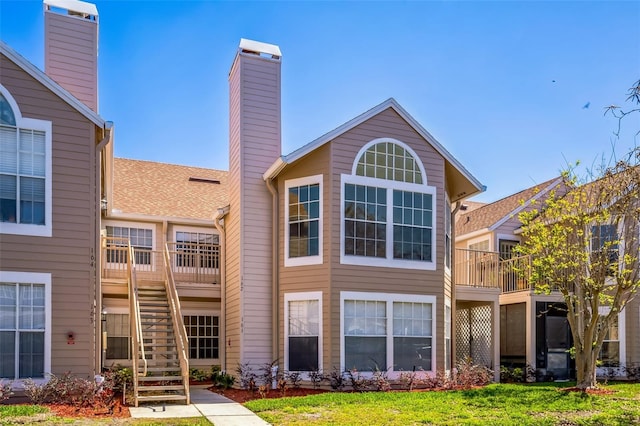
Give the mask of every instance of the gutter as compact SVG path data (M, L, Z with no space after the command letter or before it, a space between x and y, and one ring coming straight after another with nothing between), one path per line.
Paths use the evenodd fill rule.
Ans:
M278 326L279 304L279 291L278 268L279 263L278 248L278 193L273 183L273 179L264 179L268 189L272 195L272 360L279 360L279 339ZM287 164L283 162L282 168Z
M93 315L94 327L93 327L95 347L94 364L95 374L102 374L102 368L104 368L103 345L104 343L102 338L104 330L102 330L102 312L103 308L102 299L102 252L100 231L102 216L102 167L102 157L105 147L112 141L113 133L113 122L107 121L102 129L103 137L96 146L96 162L98 163L94 169L95 174L94 189L97 200L96 206L97 210L96 214L94 215L95 249L93 264L96 269L94 276L94 300L93 304L94 310Z
M220 363L223 371L228 371L226 364L226 350L227 346L226 341L226 267L226 234L224 224L220 221L229 213L230 207L226 206L218 209L214 219L214 224L220 235L220 252L219 263L220 277L221 295L220 312L222 324L220 331L219 347L220 351Z

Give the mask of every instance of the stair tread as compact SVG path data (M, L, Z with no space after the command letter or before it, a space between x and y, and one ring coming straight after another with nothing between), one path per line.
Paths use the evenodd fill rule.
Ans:
M147 376L143 377L138 377L138 381L140 382L157 381L179 381L183 380L183 376Z
M145 391L145 392L150 391L158 391L179 390L184 390L184 385L159 385L143 386L140 382L138 385L138 392Z
M188 398L184 395L181 395L174 394L170 395L154 395L142 396L138 396L138 400L141 401L153 401L174 400L185 400Z

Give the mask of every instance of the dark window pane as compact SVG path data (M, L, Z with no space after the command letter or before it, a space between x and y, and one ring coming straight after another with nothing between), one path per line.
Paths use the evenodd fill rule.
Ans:
M318 369L318 336L305 336L303 337L289 337L289 371L312 371Z
M345 336L345 370L357 369L357 371L375 371L376 368L382 371L387 370L386 361L386 337L367 337Z
M15 379L15 332L11 331L2 331L0 334L0 378Z
M431 370L431 338L419 337L394 337L394 370L397 371Z

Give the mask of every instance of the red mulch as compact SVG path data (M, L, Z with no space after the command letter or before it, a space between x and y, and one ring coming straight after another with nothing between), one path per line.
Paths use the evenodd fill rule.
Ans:
M224 390L216 387L210 387L208 390L222 395L236 402L241 403L257 399L268 398L276 398L287 397L304 396L318 394L328 392L328 390L304 388L288 388L284 394L279 390L272 389L267 391L263 397L257 390L255 392L243 389L234 389L232 388Z
M81 408L70 405L62 404L43 404L59 417L64 417L99 418L128 418L130 415L128 407L123 405L121 398L117 398L114 402L114 406L111 410L103 407L81 407Z

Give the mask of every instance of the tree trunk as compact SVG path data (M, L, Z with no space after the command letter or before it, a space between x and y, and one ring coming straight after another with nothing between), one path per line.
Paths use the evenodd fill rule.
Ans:
M593 389L597 387L596 376L596 357L592 354L590 350L585 351L576 351L576 366L577 382L576 387L583 390Z

